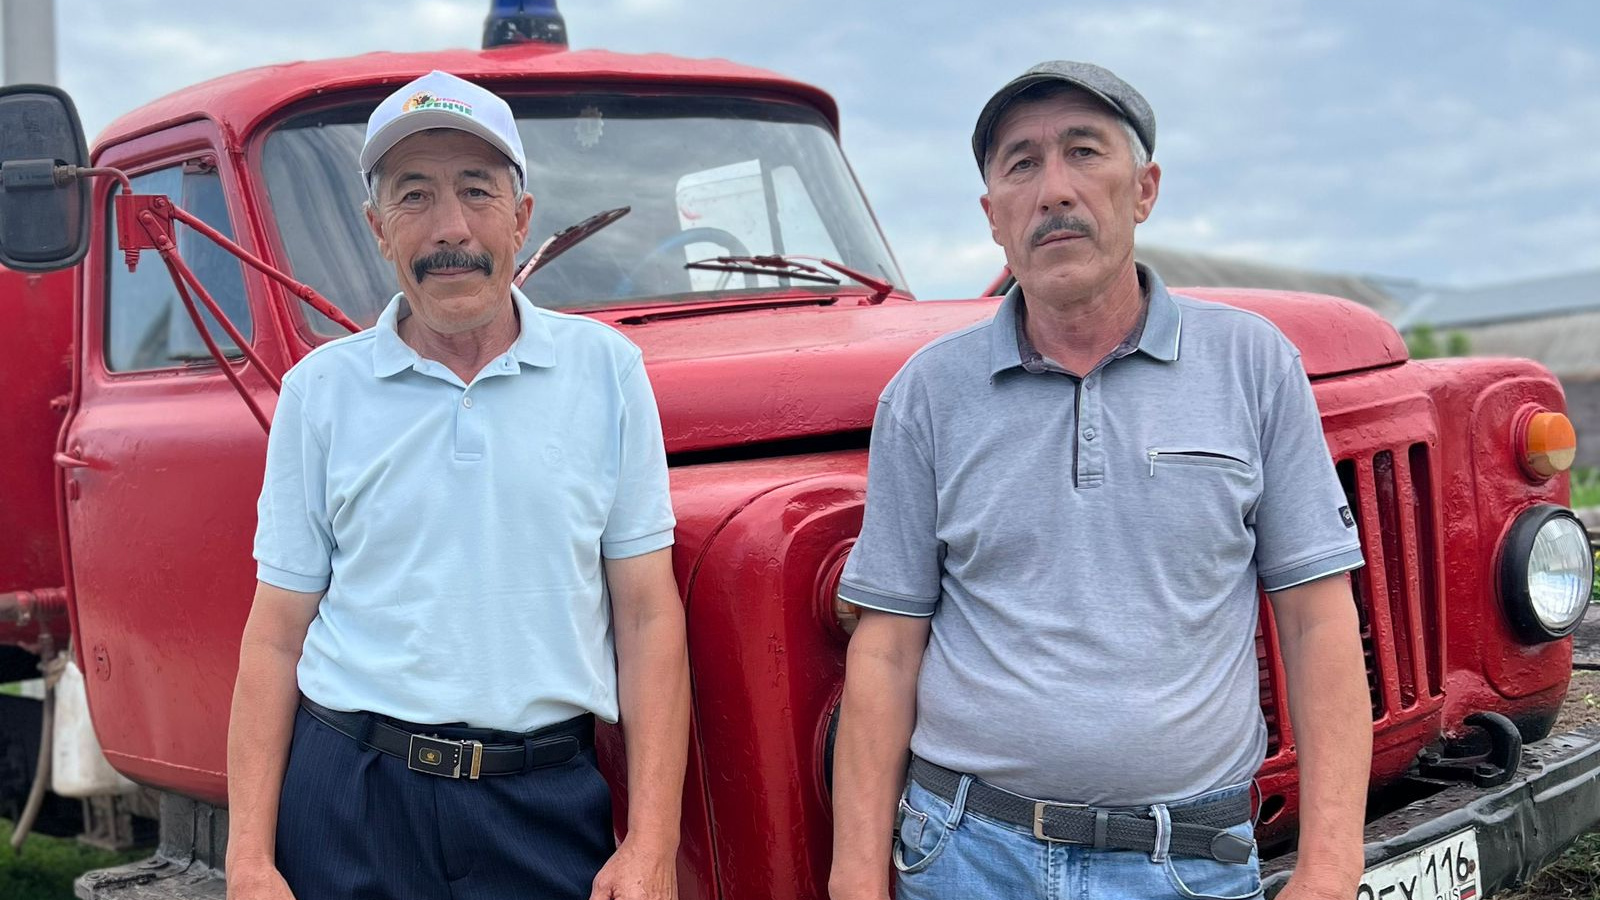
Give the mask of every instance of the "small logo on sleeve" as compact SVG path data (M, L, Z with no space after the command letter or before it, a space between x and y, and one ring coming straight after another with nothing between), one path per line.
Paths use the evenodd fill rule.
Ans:
M1339 509L1339 515L1344 525L1347 529L1355 527L1356 523L1352 512L1349 506L1341 506Z

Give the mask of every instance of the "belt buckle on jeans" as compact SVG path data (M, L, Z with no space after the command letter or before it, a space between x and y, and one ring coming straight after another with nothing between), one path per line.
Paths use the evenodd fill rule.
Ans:
M414 734L410 737L407 765L410 770L443 777L458 778L462 776L462 762L463 750L469 746L472 750L471 765L468 778L475 780L479 777L483 745L477 741L458 741L442 739L437 736Z
M1078 844L1082 842L1052 837L1044 833L1044 816L1047 809L1051 807L1057 807L1075 809L1087 809L1089 804L1077 803L1064 803L1041 801L1036 801L1034 805L1033 822L1033 835L1040 840L1053 843Z

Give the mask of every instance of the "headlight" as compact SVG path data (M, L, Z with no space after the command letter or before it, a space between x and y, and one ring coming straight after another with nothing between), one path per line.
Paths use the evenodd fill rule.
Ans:
M1539 505L1522 513L1513 525L1503 551L1501 563L1501 586L1510 619L1524 639L1534 642L1554 640L1571 633L1580 622L1588 604L1593 580L1593 558L1586 529L1569 510L1551 505Z

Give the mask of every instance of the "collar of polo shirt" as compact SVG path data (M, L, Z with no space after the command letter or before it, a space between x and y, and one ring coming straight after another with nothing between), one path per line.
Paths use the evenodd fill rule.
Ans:
M1142 332L1135 350L1159 361L1172 362L1179 358L1182 324L1181 309L1156 273L1141 262L1136 267L1141 283L1146 290L1148 304ZM1009 369L1021 367L1025 361L1021 358L1017 330L1024 301L1020 285L1014 285L1007 293L995 316L990 330L992 363L991 377Z
M422 358L398 334L398 322L411 312L403 293L397 293L380 315L374 327L373 372L376 377L385 378L414 367ZM511 358L528 365L547 368L556 365L554 341L548 326L529 299L517 287L511 287L511 294L518 313L520 334L508 351Z

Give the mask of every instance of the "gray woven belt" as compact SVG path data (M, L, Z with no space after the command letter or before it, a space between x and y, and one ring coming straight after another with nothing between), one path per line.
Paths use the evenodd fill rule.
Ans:
M1118 849L1153 853L1157 838L1157 822L1146 811L1134 809L1111 809L1038 801L1013 794L974 780L968 790L965 808L980 815L1029 829L1041 840L1084 845L1099 849ZM1247 863L1254 848L1253 841L1223 830L1250 820L1251 802L1248 792L1200 804L1170 809L1170 854L1206 858L1229 863ZM910 776L923 787L948 802L954 801L962 775L914 756Z

